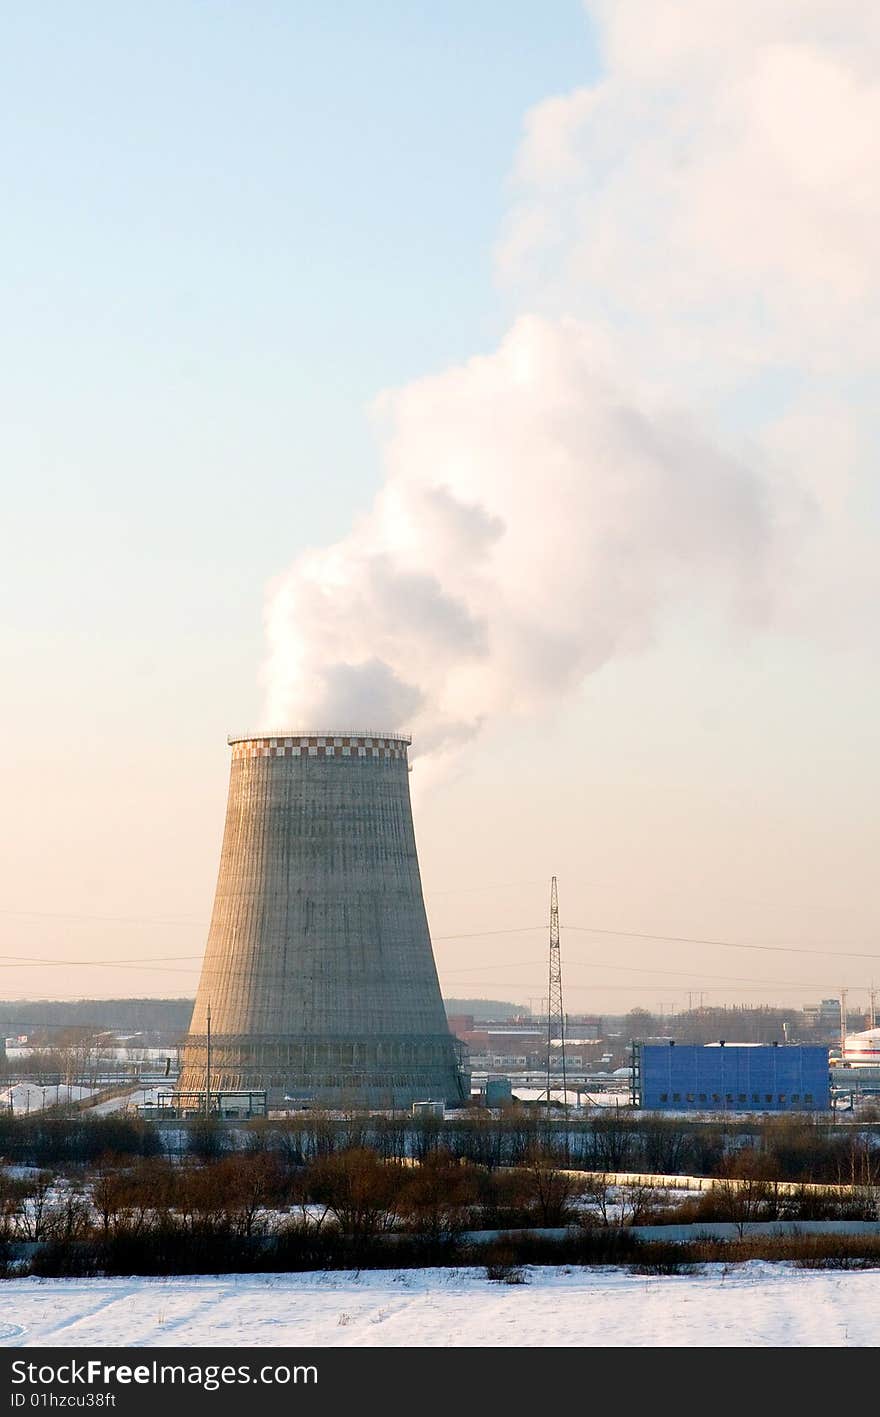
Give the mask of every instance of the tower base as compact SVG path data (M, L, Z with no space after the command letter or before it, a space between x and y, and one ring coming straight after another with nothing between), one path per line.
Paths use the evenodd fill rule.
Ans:
M211 1034L211 1092L266 1090L269 1108L308 1104L332 1108L403 1108L419 1101L438 1100L453 1108L464 1106L471 1100L452 1035L419 1036L395 1035L368 1038L344 1037L244 1036ZM207 1036L190 1034L185 1041L178 1089L182 1092L206 1089Z

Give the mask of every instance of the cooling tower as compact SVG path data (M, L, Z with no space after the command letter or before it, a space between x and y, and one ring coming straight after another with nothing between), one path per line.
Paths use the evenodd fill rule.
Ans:
M232 750L229 796L216 896L200 983L182 1061L180 1091L203 1091L206 1085L208 1004L211 1011L211 1091L267 1089L269 1106L284 1106L287 1099L327 1106L407 1107L412 1101L434 1099L458 1106L466 1100L455 1041L447 1027L424 907L411 810L406 737L360 735L229 738Z

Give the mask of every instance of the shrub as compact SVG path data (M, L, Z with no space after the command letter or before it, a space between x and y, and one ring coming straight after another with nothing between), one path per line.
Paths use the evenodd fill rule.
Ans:
M632 1273L643 1275L671 1276L678 1275L692 1275L700 1272L700 1266L688 1259L681 1245L672 1243L650 1242L641 1246L643 1258L630 1267Z
M498 1254L486 1264L485 1271L487 1280L512 1285L520 1285L528 1282L526 1274L522 1266L516 1263L515 1251L511 1250Z

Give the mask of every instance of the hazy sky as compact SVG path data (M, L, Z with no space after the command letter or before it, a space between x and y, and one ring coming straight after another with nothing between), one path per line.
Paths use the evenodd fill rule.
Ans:
M210 912L228 779L227 732L365 719L414 732L416 830L443 991L534 1001L545 992L548 877L558 874L568 1009L685 1006L688 998L807 1002L847 985L856 1004L879 975L876 376L880 341L880 16L861 0L625 0L338 4L52 3L10 6L0 55L2 611L4 765L0 897L6 997L193 992Z

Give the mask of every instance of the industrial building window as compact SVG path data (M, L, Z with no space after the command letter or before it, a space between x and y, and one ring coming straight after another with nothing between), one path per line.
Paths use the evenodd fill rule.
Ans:
M812 1093L804 1093L804 1102L807 1103L812 1104L814 1100Z
M738 1099L739 1104L745 1104L747 1101L747 1095L743 1093L744 1094L739 1094Z
M720 1103L720 1094L712 1094L712 1101L716 1104Z
M689 1104L693 1104L695 1100L695 1095L692 1093L687 1093L686 1096L686 1100Z
M701 1104L706 1103L707 1099L707 1093L699 1093L699 1100Z
M779 1104L784 1104L786 1101L786 1094L778 1094L778 1100Z
M726 1096L726 1104L732 1104L734 1100L733 1094L728 1093Z
M772 1094L765 1094L765 1100L767 1104L772 1104L773 1098Z
M800 1102L800 1094L791 1094L791 1100L792 1104L796 1104Z
M672 1096L673 1103L680 1102L681 1098L679 1092L674 1092Z
M760 1100L760 1095L757 1093L752 1093L752 1104L759 1104Z
M668 1102L668 1093L661 1093L659 1097L660 1102L664 1103Z

